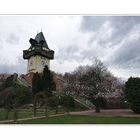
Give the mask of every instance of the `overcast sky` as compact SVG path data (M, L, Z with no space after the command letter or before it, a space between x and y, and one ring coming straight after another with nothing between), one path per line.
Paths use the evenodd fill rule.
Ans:
M92 64L93 60L97 58L101 60L115 76L126 78L133 76L140 76L140 17L130 16L67 16L69 15L61 16L55 15L21 16L7 16L3 15L5 16L0 16L0 73L26 73L27 61L23 59L23 50L28 49L30 46L29 39L35 37L37 33L42 30L50 49L55 50L55 59L51 61L51 68L53 71L62 73L71 71L80 65L88 65Z

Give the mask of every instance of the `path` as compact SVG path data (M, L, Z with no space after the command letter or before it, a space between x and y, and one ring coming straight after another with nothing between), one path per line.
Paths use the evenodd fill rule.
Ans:
M45 118L47 117L45 116L41 116L37 117L25 118L17 119L17 122L20 121L30 120L37 119ZM2 120L4 121L0 121L0 124L8 124L15 123L14 120ZM62 116L66 114L57 114L55 115L51 115L46 118L48 118L53 117Z
M78 112L70 112L70 115L87 115L92 116L107 117L140 117L140 114L137 114L133 113L133 111L129 109L110 109L108 110L101 110L101 112L100 113L96 113L95 110L80 111Z

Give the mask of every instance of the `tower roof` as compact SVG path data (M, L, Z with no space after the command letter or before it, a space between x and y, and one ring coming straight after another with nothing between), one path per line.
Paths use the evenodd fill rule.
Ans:
M37 34L35 38L35 39L39 45L43 45L41 46L48 48L48 45L42 32L41 32Z
M29 49L27 50L23 50L23 58L25 59L29 59L31 56L40 55L50 59L53 59L54 57L54 51L50 49L49 48L44 36L42 32L41 32L37 34L35 38L35 39L30 38L29 42L30 42L31 45Z
M31 43L31 47L40 46L40 47L44 47L48 49L49 49L48 45L42 32L41 32L37 34L35 38L35 39L30 38L29 42Z

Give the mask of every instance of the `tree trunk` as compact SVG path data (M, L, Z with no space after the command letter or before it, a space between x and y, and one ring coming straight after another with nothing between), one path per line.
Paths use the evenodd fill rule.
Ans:
M34 112L34 117L36 117L36 106L34 104L34 110L33 108Z
M48 117L48 113L47 106L47 100L45 103L45 116Z
M58 112L58 107L56 107L55 112L56 115Z
M69 113L70 111L68 107L65 108L67 109L65 109L67 113L67 115L71 114Z
M96 113L100 113L100 107L98 106L96 106L95 111L96 109Z
M36 117L36 105L37 99L35 94L34 98L33 107L33 116Z
M8 109L7 108L6 113L5 119L8 120L9 116L9 114L10 110Z
M67 115L70 115L69 109L67 112Z
M34 118L35 116L36 118L36 102L35 100L33 107Z
M14 114L14 122L16 122L18 118L18 111L19 110L15 109Z

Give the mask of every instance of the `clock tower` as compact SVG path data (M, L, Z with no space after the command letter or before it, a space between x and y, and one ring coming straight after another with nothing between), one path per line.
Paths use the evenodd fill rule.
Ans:
M35 39L30 38L29 42L30 42L31 45L29 49L25 50L23 50L23 58L28 60L27 69L27 74L32 73L37 73L35 72L42 73L44 68L47 64L48 68L50 68L50 60L54 58L54 51L49 49L48 45L42 32L41 32L36 35Z

